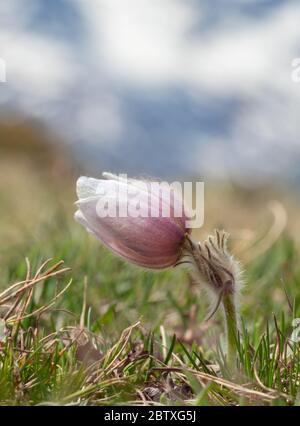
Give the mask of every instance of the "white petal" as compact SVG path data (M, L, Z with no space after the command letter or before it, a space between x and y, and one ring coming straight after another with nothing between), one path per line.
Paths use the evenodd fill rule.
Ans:
M108 172L103 172L102 175L105 179L110 180L116 181L120 183L122 183L126 185L131 185L136 186L144 190L145 184L145 183L148 184L144 180L128 178L126 174L115 175L115 174Z
M102 175L105 179L109 179L117 181L120 180L119 176L109 172L103 172Z
M97 190L101 181L102 180L87 177L83 176L82 176L77 180L76 189L77 195L79 199L82 199L91 197L97 195Z
M83 214L80 210L77 210L74 215L74 219L79 223L85 227L88 232L94 235L95 235L95 233L94 231L90 229L88 222Z

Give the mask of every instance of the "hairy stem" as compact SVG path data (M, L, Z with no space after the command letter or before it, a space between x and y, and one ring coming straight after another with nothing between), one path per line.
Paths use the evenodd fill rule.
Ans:
M225 294L223 298L223 303L225 315L227 339L227 364L230 371L234 371L236 369L237 353L237 345L238 323L238 314L234 296L233 294Z

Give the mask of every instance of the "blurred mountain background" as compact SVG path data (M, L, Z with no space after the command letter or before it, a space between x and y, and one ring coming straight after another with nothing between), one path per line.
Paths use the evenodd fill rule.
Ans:
M292 60L300 56L300 3L292 0L216 0L213 4L207 0L55 0L48 2L37 0L6 0L0 2L0 58L5 61L6 81L0 83L0 193L2 228L7 241L22 234L16 224L31 230L41 217L51 221L58 204L73 209L75 178L81 173L99 176L103 170L179 180L201 179L206 183L206 229L214 225L225 226L232 231L243 230L245 238L251 238L251 230L270 225L274 217L290 226L294 234L298 236L298 186L300 179L300 84L292 80ZM273 199L279 200L280 204L268 206ZM281 215L283 205L286 218Z
M59 0L48 2L34 0L12 0L0 2L0 57L6 61L6 83L0 83L0 122L7 126L16 126L29 118L41 123L57 135L57 144L65 146L87 172L98 172L104 169L138 174L142 173L163 177L226 177L247 185L269 180L299 181L300 136L300 85L292 81L292 60L300 55L300 3L292 0L234 0L210 2L206 0ZM1 138L1 144L9 141Z

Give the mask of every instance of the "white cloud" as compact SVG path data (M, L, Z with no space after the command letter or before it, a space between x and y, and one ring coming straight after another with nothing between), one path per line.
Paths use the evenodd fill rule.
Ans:
M76 66L70 58L70 52L60 43L49 39L40 37L33 34L28 34L21 31L12 33L3 31L0 35L0 42L2 46L1 55L6 60L7 84L14 91L18 93L21 101L28 97L44 102L60 96L62 91L76 78Z
M182 67L180 51L185 48L185 36L196 16L193 15L194 11L189 5L179 0L116 0L79 0L78 4L86 21L89 30L90 42L96 60L101 68L105 69L115 77L136 85L140 83L147 85L154 83L159 85L173 82L180 78Z
M218 28L210 34L207 40L197 42L188 49L191 68L192 72L188 80L219 93L227 94L244 93L253 93L253 90L259 91L266 87L288 90L290 71L287 67L294 55L297 42L300 36L299 20L300 16L300 6L293 3L288 3L274 11L263 20L254 21L248 18L242 17L229 28Z
M205 32L201 32L201 22L206 20L200 2L176 0L90 0L82 1L78 0L78 4L86 21L90 37L89 42L99 66L107 70L110 74L128 84L161 85L177 84L183 86L205 89L218 93L229 94L260 89L262 84L266 84L283 70L286 60L290 60L294 50L296 41L300 35L300 7L293 2L288 2L282 6L274 9L266 18L255 21L241 14L237 14Z

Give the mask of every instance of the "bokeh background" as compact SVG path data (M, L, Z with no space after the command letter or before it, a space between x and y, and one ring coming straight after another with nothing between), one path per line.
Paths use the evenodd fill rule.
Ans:
M300 3L292 0L218 0L213 3L207 0L55 0L48 2L32 0L2 0L0 6L0 57L6 62L6 82L0 82L0 196L2 244L6 245L27 235L37 235L36 228L46 221L53 222L53 211L64 206L72 218L75 178L82 173L99 177L103 170L178 180L200 179L206 183L206 209L204 233L214 226L225 226L241 243L253 240L279 220L280 229L289 227L298 239L298 197L300 150L300 84L292 80L292 61L300 55ZM270 205L275 198L279 203Z
M55 0L48 2L37 0L3 0L0 7L0 54L7 64L7 83L0 86L1 124L9 127L29 120L39 122L56 133L57 145L65 145L84 167L96 170L103 168L171 177L192 175L241 177L246 175L251 181L266 178L299 179L300 146L299 142L300 124L299 119L300 87L291 80L293 58L300 57L300 3L292 0L234 0L212 2L204 0Z

